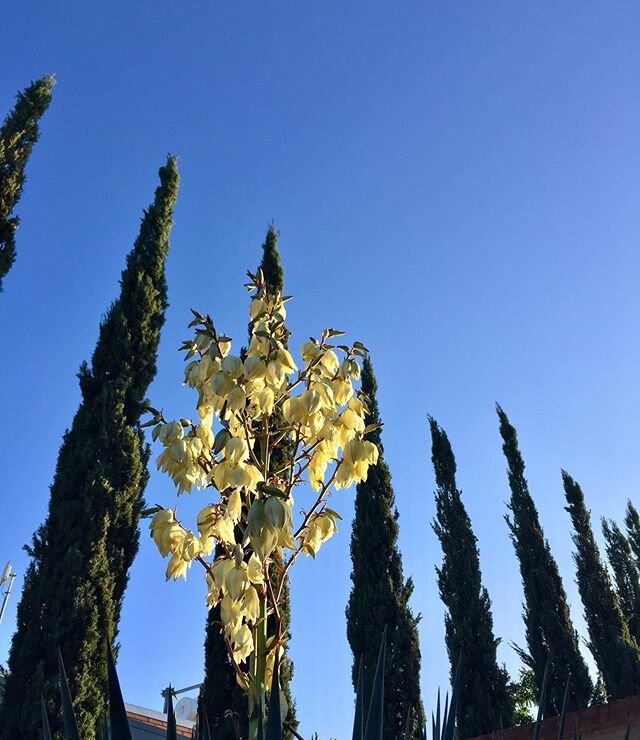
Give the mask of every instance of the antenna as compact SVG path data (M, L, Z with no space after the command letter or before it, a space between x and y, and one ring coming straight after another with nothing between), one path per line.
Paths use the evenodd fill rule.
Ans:
M0 607L0 622L1 624L11 592L14 580L17 574L12 569L11 563L8 561L0 577L0 586L1 586L8 582L8 584L2 592L3 597L2 604Z
M11 562L9 561L6 565L4 569L0 578L0 585L4 584L7 580L9 577L11 573Z
M185 693L200 687L203 685L200 683L198 683L181 689L175 689L171 686L166 688L161 691L161 695L164 700L164 704L163 713L168 714L169 698L170 695L177 699L177 694Z

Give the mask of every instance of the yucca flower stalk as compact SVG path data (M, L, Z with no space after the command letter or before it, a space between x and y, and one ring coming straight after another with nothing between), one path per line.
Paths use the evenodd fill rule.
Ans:
M231 354L231 338L218 332L211 317L194 312L195 335L181 346L186 353L185 384L198 391L197 420L168 421L152 408L153 439L165 446L156 465L171 476L179 494L197 489L218 492L197 516L197 532L187 529L172 510L158 507L150 524L151 534L163 558L169 556L166 579L185 576L193 560L205 567L208 607L220 604L221 626L239 684L248 693L250 738L257 738L277 653L286 640L278 609L289 571L301 553L315 557L322 544L336 532L339 514L327 505L332 492L366 479L369 466L378 462L378 448L363 436L372 430L366 427L367 398L353 386L360 376L359 360L367 355L362 343L335 346L330 342L343 333L330 329L302 344L300 370L288 350L289 333L285 325L287 297L269 292L262 273L249 274L251 340L245 358ZM298 517L294 512L294 489L306 482L314 492ZM274 450L286 442L293 453L282 468L272 463ZM221 554L211 561L216 545L221 545ZM288 709L282 704L283 717Z

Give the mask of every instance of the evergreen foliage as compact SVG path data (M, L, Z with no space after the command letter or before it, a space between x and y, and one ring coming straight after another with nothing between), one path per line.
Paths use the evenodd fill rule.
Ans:
M499 640L494 637L490 598L486 588L482 586L477 540L472 530L471 523L456 484L456 463L448 437L434 419L430 417L433 462L437 487L436 494L436 516L432 525L444 551L442 567L436 569L441 598L447 609L445 617L446 642L450 663L452 680L458 659L462 654L462 669L457 716L460 738L467 738L497 730L500 726L508 727L514 724L514 709L513 698L509 690L507 669L497 663L497 647Z
M164 266L178 185L176 161L172 156L159 171L160 181L153 204L144 214L138 236L122 274L120 295L101 322L99 337L90 367L84 362L79 373L82 401L60 448L46 520L35 533L17 617L18 622L9 657L9 670L0 718L3 740L35 740L39 738L40 694L44 695L54 734L61 726L58 695L56 650L59 646L66 665L81 736L93 740L98 719L105 711L106 677L105 642L114 642L129 569L138 548L138 522L143 506L143 492L148 478L147 465L149 454L139 423L147 387L155 375L157 350L167 302Z
M246 696L237 683L221 629L218 608L210 611L207 623L205 642L205 674L201 694L214 735L222 740L233 740L237 736L226 712L231 710L235 722L239 722L241 736L246 736L246 719L248 712ZM268 229L262 248L263 255L260 267L263 272L270 294L282 293L284 288L284 274L277 246L278 233L272 223ZM295 729L298 725L295 703L292 697L290 684L293 676L293 665L285 650L284 657L280 665L280 681L289 709L286 722ZM283 440L280 445L271 449L270 459L274 470L283 467L291 453L291 441ZM289 584L284 584L280 614L285 635L290 640L290 597ZM282 733L285 740L293 738L289 729L285 728Z
M208 611L205 641L205 676L200 692L200 700L206 711L212 735L217 740L236 740L240 731L242 737L246 737L248 729L248 706L246 696L237 683L229 654L221 629L220 606L219 604Z
M640 567L640 515L630 500L628 500L625 518L625 522L627 529L629 544L635 556L638 567Z
M380 427L367 434L366 439L376 444L380 452L377 464L369 468L367 479L357 485L351 540L352 587L346 611L348 640L353 654L352 673L353 686L357 689L360 659L364 660L364 697L370 697L382 630L387 627L387 639L384 684L385 688L384 737L402 737L408 713L412 713L411 723L412 735L425 721L419 686L420 654L417 625L420 618L413 615L408 602L414 589L412 579L403 577L402 561L397 543L399 530L398 517L389 469L384 459ZM367 425L381 424L376 396L377 386L370 359L364 358L362 373L362 390L368 398L369 413L365 420Z
M584 613L589 632L589 647L600 670L609 698L618 699L634 695L640 688L640 652L630 633L606 569L602 562L591 526L590 513L586 508L583 493L579 485L566 471L562 471L563 482L567 504L565 508L569 512L574 530L572 537L576 549L574 556L577 572L577 581L584 608Z
M514 725L529 725L535 723L535 718L532 713L533 708L539 703L540 692L536 683L533 670L529 668L520 667L519 680L511 683L510 690L514 703Z
M566 594L558 568L540 524L537 508L529 492L527 480L524 475L525 466L518 444L517 433L499 404L497 408L504 451L508 466L508 476L511 493L509 505L511 516L505 516L519 563L525 599L523 614L528 652L520 651L522 659L532 670L539 697L541 695L544 673L548 660L550 667L549 682L543 716L560 715L567 679L571 675L570 694L568 700L568 710L576 710L588 706L593 690L587 667L579 649L578 636L572 624Z
M50 104L54 80L52 76L46 76L32 83L23 91L18 93L15 107L6 117L0 129L0 293L2 289L2 282L16 259L15 233L19 225L19 217L12 217L12 213L21 196L25 180L25 168L32 149L39 136L39 120Z
M628 625L631 637L640 645L640 575L628 540L614 521L608 521L603 518L602 523L603 532L605 539L607 556L613 572L619 603Z

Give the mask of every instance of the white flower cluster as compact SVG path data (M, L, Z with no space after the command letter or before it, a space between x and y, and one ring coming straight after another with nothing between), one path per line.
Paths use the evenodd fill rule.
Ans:
M353 387L360 374L358 360L367 350L357 342L350 347L328 343L342 333L329 330L302 345L300 370L288 350L285 302L289 299L268 294L261 272L251 276L250 290L255 291L250 304L251 338L245 354L231 355L231 339L218 334L210 318L194 313L195 337L182 345L190 361L185 368L185 383L198 391L197 420L167 421L155 411L153 438L164 446L156 465L172 477L179 494L211 486L219 493L219 500L204 507L197 518L197 533L185 529L171 510L158 510L151 522L151 534L162 556L170 556L166 578L186 577L187 569L196 558L206 566L209 607L220 603L224 630L236 666L257 653L256 628L264 629L267 615L277 613L282 581L299 553L315 556L321 545L336 532L337 513L325 505L330 487L343 488L366 479L368 467L378 461L378 447L365 439L366 399ZM295 528L293 513L293 488L307 478L317 496L314 504L305 511L301 525ZM270 563L278 563L280 587L271 582ZM272 648L283 641L281 634L270 641ZM215 561L205 560L220 545ZM286 462L277 453L286 447ZM280 469L275 469L275 458L280 459ZM268 664L274 651L265 656Z

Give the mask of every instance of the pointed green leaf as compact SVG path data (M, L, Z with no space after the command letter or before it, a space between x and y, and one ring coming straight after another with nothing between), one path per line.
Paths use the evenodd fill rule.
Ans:
M451 699L449 704L448 713L444 729L443 740L454 740L455 733L457 702L460 689L463 655L461 653L458 659L452 690Z
M48 719L46 711L46 707L43 696L41 694L41 706L42 724L42 728L43 740L52 740L50 728Z
M259 719L257 731L257 740L264 740L264 721L263 706L262 699L260 699L259 708Z
M268 713L265 737L265 740L282 740L281 706L280 701L279 664L279 656L277 648L276 653L273 672Z
M70 692L63 661L60 650L58 647L59 678L60 684L61 702L66 740L80 740L80 736L74 711Z
M364 736L364 740L383 740L384 698L384 678L386 647L386 626L383 632L375 674Z
M571 677L569 673L566 684L563 699L562 707L560 717L560 721L558 735L558 740L563 740L564 731L567 708L569 692Z
M110 645L107 645L107 652L109 713L111 732L111 740L131 740L131 734L125 707Z
M543 716L543 709L546 699L548 682L549 672L549 661L548 658L545 667L539 702L537 717L534 729L533 740L539 740L540 735L541 723Z
M352 736L352 740L363 740L364 732L364 698L363 675L363 657L361 656L359 660L355 710L353 731Z
M442 717L442 722L439 735L438 736L438 740L441 740L445 737L449 714L449 697L448 692L445 696L445 700Z
M97 723L97 740L110 740L109 734L108 732L107 723L105 715L101 715Z
M412 737L410 722L411 724L411 718L412 712L410 706L407 711L404 733L404 740L411 740L411 735Z
M167 708L167 729L166 740L178 740L177 735L176 720L173 705L173 691L171 686L168 687Z
M206 708L202 699L199 703L198 718L199 735L198 736L200 740L212 740L210 727Z

